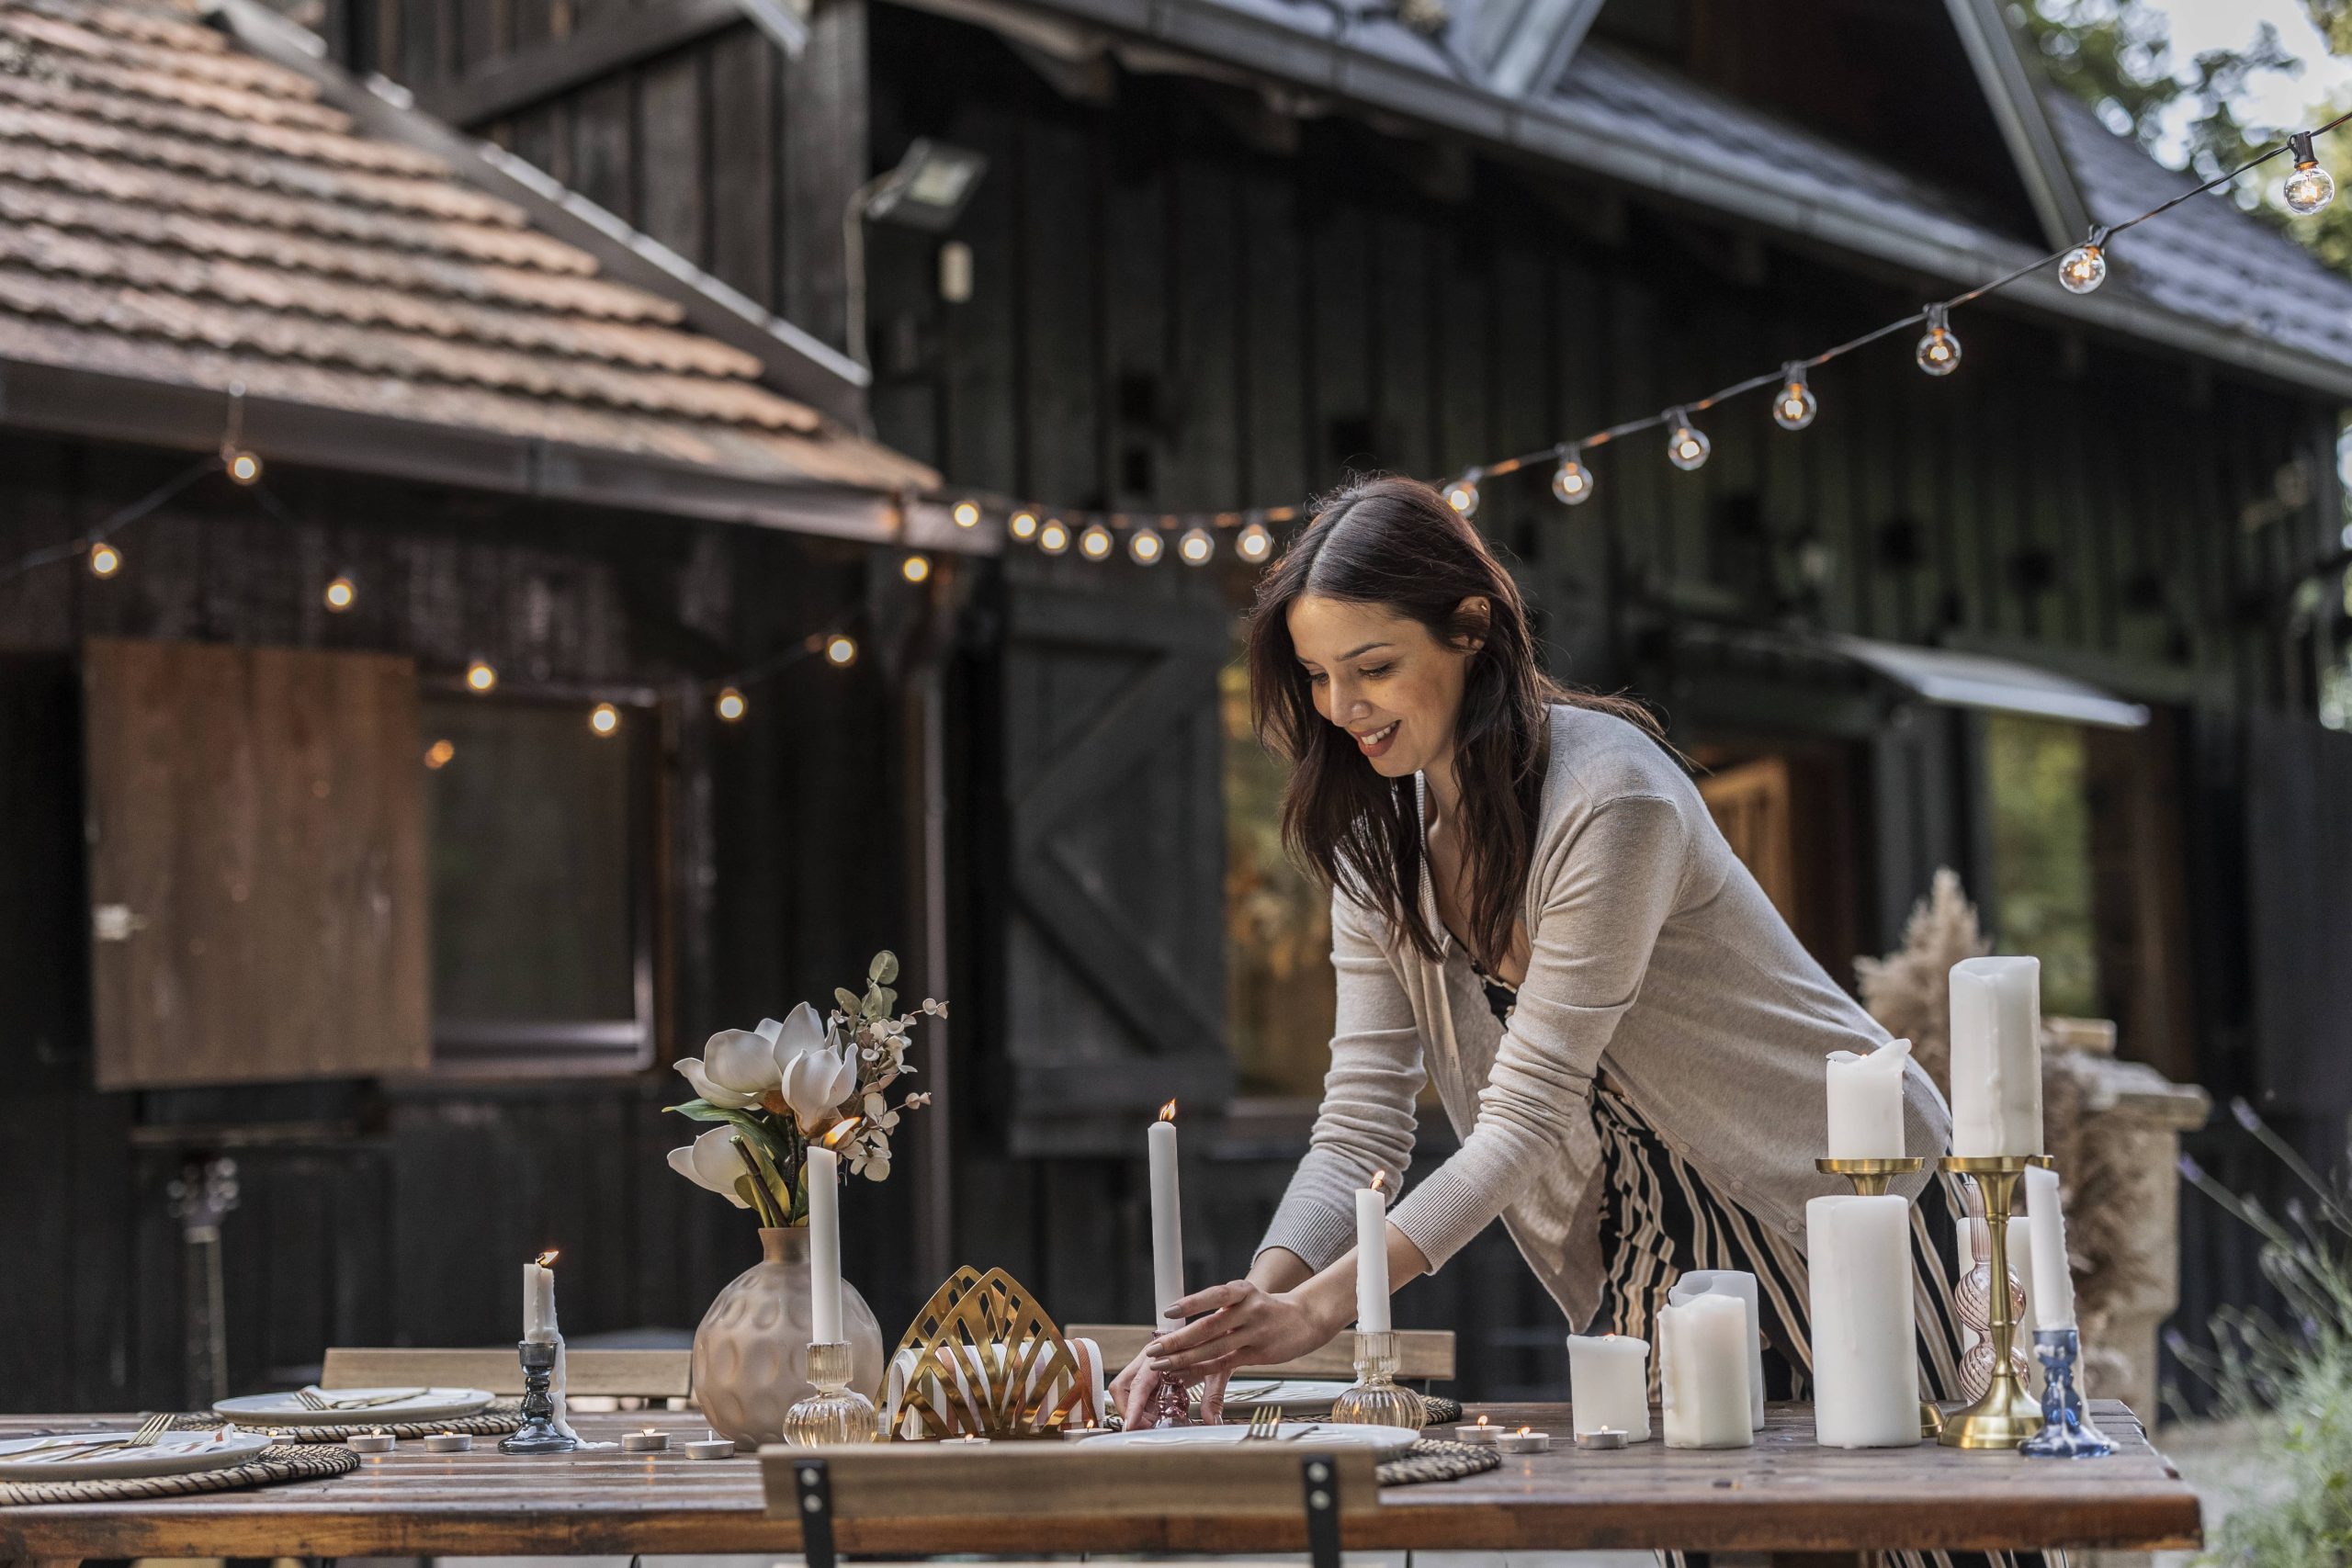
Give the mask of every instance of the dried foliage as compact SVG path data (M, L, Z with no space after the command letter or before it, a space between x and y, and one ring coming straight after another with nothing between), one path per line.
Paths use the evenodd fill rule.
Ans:
M1904 947L1883 959L1857 958L1856 968L1863 1004L1873 1018L1894 1037L1910 1039L1914 1057L1949 1097L1949 972L1954 964L1992 951L1979 927L1976 908L1965 898L1958 874L1948 867L1937 871L1928 896L1915 906L1905 924Z

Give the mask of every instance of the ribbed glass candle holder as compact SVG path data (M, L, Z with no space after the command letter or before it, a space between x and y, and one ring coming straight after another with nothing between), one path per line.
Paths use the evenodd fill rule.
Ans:
M1334 1423L1405 1427L1418 1431L1427 1425L1427 1406L1419 1394L1395 1382L1394 1374L1399 1363L1398 1339L1394 1331L1357 1332L1355 1363L1358 1381L1335 1400L1329 1418Z
M782 1428L786 1441L793 1446L816 1447L874 1442L877 1437L878 1424L876 1407L867 1398L848 1387L853 1375L853 1349L846 1341L810 1343L806 1368L815 1391L792 1405L786 1413Z

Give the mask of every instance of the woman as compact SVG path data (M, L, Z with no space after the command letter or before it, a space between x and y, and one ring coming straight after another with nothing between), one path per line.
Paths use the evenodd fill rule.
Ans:
M1411 1157L1417 1093L1431 1081L1461 1145L1391 1207L1385 1237L1391 1288L1439 1268L1498 1216L1569 1324L1654 1340L1653 1316L1682 1270L1733 1268L1756 1274L1774 1396L1801 1396L1808 1354L1804 1204L1840 1186L1814 1169L1826 1141L1824 1058L1835 1049L1871 1050L1887 1036L1804 951L1728 845L1646 712L1629 701L1566 691L1542 674L1521 597L1474 529L1426 485L1380 479L1335 496L1264 579L1251 621L1250 656L1258 730L1293 763L1283 807L1287 845L1330 883L1338 1009L1323 1103L1306 1155L1244 1280L1196 1292L1171 1307L1192 1322L1151 1343L1114 1389L1131 1417L1167 1372L1200 1379L1213 1405L1231 1368L1288 1361L1334 1339L1354 1318L1353 1191L1385 1170L1394 1187ZM1956 1332L1947 1279L1952 1217L1942 1189L1915 1211L1923 1362L1938 1393L1952 1389ZM1950 1113L1916 1063L1905 1080L1907 1146L1921 1152L1946 1146Z

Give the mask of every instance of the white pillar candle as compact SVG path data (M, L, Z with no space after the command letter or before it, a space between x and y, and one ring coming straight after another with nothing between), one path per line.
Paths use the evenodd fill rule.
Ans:
M816 1142L807 1146L805 1175L807 1189L812 1343L836 1343L842 1340L842 1312L840 1262L838 1155L835 1150Z
M2024 1172L2031 1263L2031 1295L2036 1326L2046 1330L2075 1327L2074 1293L2066 1248L2059 1179L2053 1170L2030 1166Z
M2030 957L1976 957L1955 964L1950 973L1950 1066L1953 1155L1967 1157L2030 1156L2042 1153L2040 1054L2039 960Z
M1765 1424L1765 1403L1757 1281L1753 1273L1736 1270L1690 1270L1681 1274L1668 1292L1668 1304L1679 1304L1699 1295L1724 1294L1741 1301L1746 1310L1745 1341L1747 1353L1751 1430L1761 1430Z
M1920 1440L1919 1391L1909 1244L1909 1202L1899 1196L1847 1196L1815 1197L1806 1206L1816 1440L1821 1446L1843 1448L1912 1446Z
M1750 1422L1747 1346L1751 1340L1748 1308L1734 1294L1701 1293L1660 1308L1657 1315L1664 1442L1668 1448L1711 1449L1751 1446L1754 1439Z
M1357 1328L1363 1333L1387 1333L1391 1327L1389 1277L1386 1246L1385 1172L1375 1172L1371 1185L1355 1192L1358 1237L1357 1279Z
M1911 1049L1908 1040L1893 1040L1865 1056L1843 1050L1828 1054L1826 1068L1828 1156L1834 1159L1902 1158L1905 1154L1904 1120L1904 1083Z
M1177 1134L1174 1123L1175 1101L1164 1104L1159 1118L1148 1130L1148 1138L1150 1214L1152 1230L1154 1307L1158 1330L1163 1334L1182 1325L1166 1309L1184 1295Z
M1646 1441L1651 1434L1648 1398L1648 1342L1636 1337L1608 1335L1596 1337L1568 1336L1566 1341L1570 1362L1573 1432L1581 1434L1603 1428L1622 1429L1632 1442Z

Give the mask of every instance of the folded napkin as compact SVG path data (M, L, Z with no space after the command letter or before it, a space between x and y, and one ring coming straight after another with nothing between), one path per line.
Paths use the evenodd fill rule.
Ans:
M1012 1375L1009 1347L996 1340L984 1346L967 1343L953 1347L954 1390L946 1390L936 1363L922 1373L920 1387L910 1388L919 1363L915 1349L900 1348L891 1360L886 1384L886 1410L896 1416L895 1436L908 1440L939 1436L993 1435L987 1411L1003 1406L1004 1381ZM1107 1401L1102 1351L1091 1338L1069 1338L1065 1343L1079 1370L1076 1380L1059 1367L1048 1377L1045 1370L1056 1361L1049 1352L1036 1355L1027 1369L1020 1404L1038 1406L1036 1427L1042 1430L1057 1412L1063 1427L1101 1426ZM919 1408L909 1408L910 1393L919 1395L949 1428L943 1434L925 1422Z

